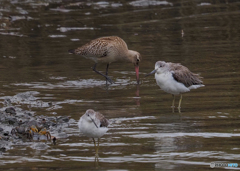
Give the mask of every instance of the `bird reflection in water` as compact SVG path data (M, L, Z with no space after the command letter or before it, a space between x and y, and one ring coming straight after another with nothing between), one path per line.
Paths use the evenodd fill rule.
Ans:
M95 155L95 159L94 163L96 168L100 167L99 166L99 156L97 155Z
M135 98L134 98L136 102L136 105L139 106L140 106L140 97L141 99L140 94L140 85L138 85L140 84L136 85L136 94L135 92L136 96Z

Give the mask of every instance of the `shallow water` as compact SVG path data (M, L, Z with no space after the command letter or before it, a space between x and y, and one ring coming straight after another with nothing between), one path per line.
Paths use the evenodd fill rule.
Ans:
M154 1L106 1L86 2L51 0L39 1L2 0L0 4L0 67L1 71L0 94L0 101L4 107L4 100L10 98L13 105L32 112L36 115L51 116L70 116L73 120L65 131L67 137L58 139L57 144L36 142L27 142L21 145L14 144L6 152L0 153L0 168L6 170L18 169L33 170L39 169L48 170L159 170L203 170L210 169L210 162L239 163L240 153L239 137L240 133L239 122L240 76L239 70L240 42L240 3L236 1ZM116 83L107 87L103 78L92 71L93 62L78 56L68 54L68 49L75 48L95 38L109 35L118 35L127 42L129 49L138 50L142 55L143 59L140 65L140 77L142 84L137 87L135 79L134 67L130 64L114 63L110 65L109 74ZM145 74L153 70L155 62L159 60L177 62L187 66L191 71L202 74L205 87L197 89L183 95L181 114L177 112L173 113L171 108L172 96L160 90L155 81L154 76L144 78ZM101 139L98 163L95 158L93 143L78 131L77 122L80 116L89 108L99 111L111 120L110 130ZM98 69L104 73L105 66L99 64Z

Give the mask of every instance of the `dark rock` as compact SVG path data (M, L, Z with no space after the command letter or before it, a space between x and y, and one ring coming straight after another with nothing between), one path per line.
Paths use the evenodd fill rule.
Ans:
M19 126L27 123L27 121L22 121L21 119L18 123Z
M6 108L5 111L6 113L10 113L11 114L16 115L16 112L14 108L12 107L8 107L10 108Z
M52 140L54 145L56 145L56 140L57 140L55 136Z
M48 120L51 121L56 121L56 117L48 117Z
M69 122L69 117L66 117L62 119L64 122Z
M7 148L4 147L0 148L0 150L1 152L5 152L7 150L5 149Z
M60 116L62 117L57 118L58 123L59 122L63 121L64 122L69 122L69 117L64 116Z
M51 126L56 126L57 124L53 122L49 122L47 123Z
M4 131L2 130L4 129L0 127L0 132Z
M5 107L6 106L11 105L11 100L9 99L5 99L4 102Z
M49 107L51 107L53 105L52 102L48 102Z
M49 121L43 123L43 127L48 128L51 126L56 126L56 123Z
M7 131L3 133L4 136L8 136L9 134L9 132Z
M9 124L13 125L14 124L18 121L17 120L16 118L7 118Z
M33 116L33 114L32 114L28 112L29 113L24 113L29 116Z
M8 141L9 139L9 137L7 136L3 137L1 137L1 140ZM0 141L0 143L1 143L1 142Z

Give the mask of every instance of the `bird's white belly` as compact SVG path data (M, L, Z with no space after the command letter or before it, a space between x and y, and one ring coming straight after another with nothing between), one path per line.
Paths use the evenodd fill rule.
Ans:
M98 127L98 128L93 124L95 123L82 122L82 121L81 119L78 123L78 124L80 131L81 132L86 136L92 138L99 138L103 136L108 130L108 128L104 127Z
M161 74L155 73L155 78L158 85L162 90L168 93L176 95L177 94L186 92L190 91L185 85L176 81L173 77L171 72L166 72L168 73L163 73Z

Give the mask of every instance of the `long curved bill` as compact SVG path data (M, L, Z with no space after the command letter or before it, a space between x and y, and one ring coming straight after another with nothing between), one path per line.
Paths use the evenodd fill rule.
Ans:
M145 77L146 77L152 74L156 73L157 70L156 69L151 72L145 75Z
M137 84L139 84L139 66L137 65L136 64L135 69L136 74Z

